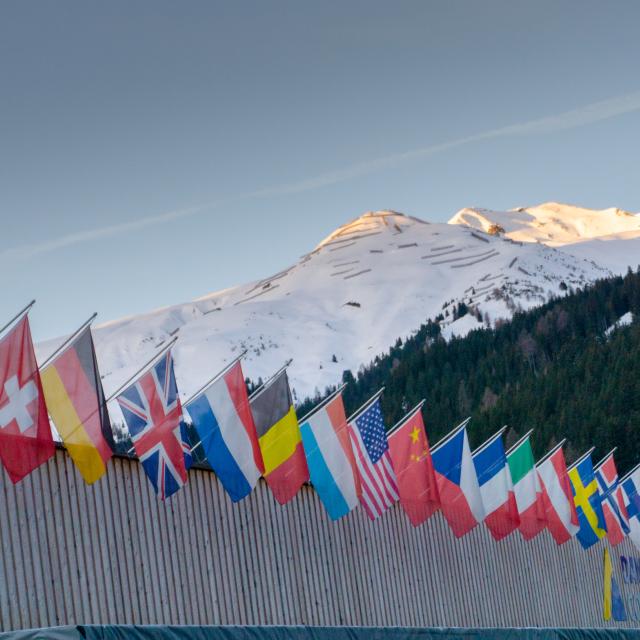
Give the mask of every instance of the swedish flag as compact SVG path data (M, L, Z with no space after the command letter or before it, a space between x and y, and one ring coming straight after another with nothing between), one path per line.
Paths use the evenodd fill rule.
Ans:
M585 550L593 545L606 535L606 526L596 479L591 458L592 449L581 457L578 461L571 466L568 473L571 482L580 528L576 535Z

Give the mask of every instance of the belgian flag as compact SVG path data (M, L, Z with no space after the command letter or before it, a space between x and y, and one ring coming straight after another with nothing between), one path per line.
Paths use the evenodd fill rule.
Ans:
M287 375L285 369L272 379L249 400L255 424L265 469L264 476L276 500L281 504L285 504L294 497L301 486L309 480L309 472L302 442L300 430L293 403Z
M87 327L49 364L41 372L42 384L48 411L70 455L85 481L90 485L100 478L106 471L106 463L112 455L115 446L101 382L98 370L91 330Z

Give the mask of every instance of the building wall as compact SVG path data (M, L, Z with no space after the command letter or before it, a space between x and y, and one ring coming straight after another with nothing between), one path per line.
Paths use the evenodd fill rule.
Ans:
M211 471L191 470L188 485L165 504L157 499L138 462L121 458L111 461L107 475L91 487L84 484L65 451L57 450L55 457L15 487L1 474L0 493L0 630L82 623L429 626L615 626L602 620L604 541L585 552L574 539L559 548L546 531L528 543L515 534L496 544L483 525L457 541L438 512L421 527L413 528L399 506L372 523L360 508L336 523L329 521L313 489L306 486L287 507L278 506L263 481L243 502L233 505ZM630 616L640 619L640 585L622 582L620 556L640 556L627 540L610 553Z

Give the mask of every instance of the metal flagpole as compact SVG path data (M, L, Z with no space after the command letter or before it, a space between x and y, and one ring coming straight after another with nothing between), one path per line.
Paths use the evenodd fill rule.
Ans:
M531 429L523 435L519 440L506 451L506 455L508 455L527 439L531 434L534 430L535 429Z
M98 312L94 312L92 316L86 321L68 338L46 359L44 363L39 366L39 369L42 370L61 352L96 318Z
M280 369L276 372L265 382L249 396L249 401L254 399L269 387L280 374L290 365L293 360L291 357Z
M573 463L568 467L567 471L569 471L576 467L579 464L588 456L594 451L596 447L592 447L581 456Z
M627 479L637 470L640 468L640 463L636 465L619 480L619 484L621 484Z
M490 444L500 436L501 436L508 427L508 425L505 425L495 433L488 439L473 451L472 454L473 456L482 450Z
M350 423L354 421L358 417L372 404L381 396L385 388L384 386L370 398L355 412L348 418L347 422Z
M302 424L314 414L325 406L341 392L347 385L347 383L344 383L339 387L332 393L328 397L323 400L316 406L309 411L303 418L299 419L299 424Z
M606 459L616 451L618 447L616 445L612 450L607 453L595 466L594 464L594 470L596 470L603 464Z
M471 418L472 417L468 417L451 431L442 438L434 445L430 448L432 453L438 448L442 446L458 433L458 432L468 424Z
M420 410L427 400L422 398L421 402L412 409L395 424L387 433L387 437L391 435L396 431L402 427L408 420Z
M247 354L247 350L245 350L240 354L230 363L224 368L216 374L200 388L194 393L186 400L182 402L183 407L184 406L191 402L194 398L198 396L211 386L214 382L224 375L240 360Z
M535 465L537 467L539 466L549 458L560 448L566 443L567 439L563 438L560 442L542 457Z
M8 322L0 329L0 335L12 324L19 318L24 314L28 312L35 303L37 301L34 299L20 311Z
M132 381L139 377L144 371L158 359L177 341L178 337L176 335L170 342L165 345L161 351L157 353L137 371L123 384L113 393L108 397L104 404L107 404L115 398L123 390L132 383Z

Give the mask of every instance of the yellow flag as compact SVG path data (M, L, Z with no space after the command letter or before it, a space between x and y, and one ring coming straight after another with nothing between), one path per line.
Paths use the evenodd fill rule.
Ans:
M605 621L611 620L612 614L612 565L608 549L604 548L604 588L603 611L603 617Z

